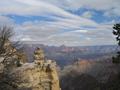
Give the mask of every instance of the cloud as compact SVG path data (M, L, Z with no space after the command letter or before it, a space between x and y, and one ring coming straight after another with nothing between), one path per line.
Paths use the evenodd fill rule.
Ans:
M23 0L25 1L21 0L23 1L19 0L11 0L11 2L9 4L5 2L10 2L7 0L5 0L1 2L0 11L2 14L10 14L25 15L29 15L36 16L50 14L60 16L70 18L68 17L73 18L79 19L80 18L76 15L71 14L58 7L54 5L50 4L49 3L38 0Z
M40 43L51 45L61 45L63 44L71 46L78 45L88 45L113 44L114 42L114 38L112 34L112 29L111 27L113 23L111 25L109 22L105 23L96 23L96 21L92 20L92 17L94 17L94 12L86 11L81 15L81 16L71 12L69 10L75 11L81 8L85 8L92 9L100 11L103 11L104 13L108 13L112 10L114 10L113 14L115 15L119 15L119 11L118 11L120 8L118 4L119 0L98 0L100 1L94 0L83 0L85 1L77 0L63 0L61 3L60 0L10 0L12 1L6 0L1 0L0 7L0 23L9 24L14 24L16 34L13 40L30 41L37 41ZM28 20L21 23L16 23L15 21L19 20L17 19L13 19L7 15L15 15L23 17L29 17L29 18L37 16L37 17L42 16L53 19L49 21L45 20L44 21L40 19L36 20Z
M115 40L112 34L112 32L111 23L110 25L104 24L102 24L94 28L89 29L91 28L78 29L75 27L71 30L70 31L71 27L66 26L66 30L62 30L65 28L65 26L60 25L56 23L55 25L53 24L54 22L53 23L47 22L43 21L45 22L26 22L21 25L17 26L15 29L15 30L19 30L20 32L20 33L22 32L23 34L18 34L16 37L16 39L19 39L23 41L37 41L37 43L41 43L49 45L60 45L64 44L70 46L77 46L82 45L80 46L89 45L101 45L105 44L103 45L110 44L115 44ZM67 32L67 30L67 29L69 30Z
M19 15L28 16L26 17L31 16L39 16L44 15L42 16L47 15L47 16L49 15L63 17L58 19L62 19L60 20L67 22L69 21L74 23L75 22L79 22L80 24L84 23L85 25L85 23L88 24L86 23L91 24L95 24L97 25L93 20L84 18L77 15L73 14L58 7L49 3L41 1L42 0L23 0L25 1L17 0L11 0L11 3L5 3L9 1L8 0L5 0L1 2L0 11L1 14L6 14ZM65 17L65 21L64 19Z
M87 11L83 13L82 16L86 18L92 18L93 17L93 13L89 11Z
M65 9L69 10L69 9L73 10L77 10L81 8L94 9L92 10L104 11L105 13L108 12L112 12L114 15L119 16L120 16L120 10L119 12L120 8L120 4L119 6L120 0L65 0L61 2L58 1L60 0L45 0L45 1L53 4ZM42 1L44 0L40 0Z
M15 13L13 14L26 15L39 15L43 14L44 15L49 14L54 14L60 16L66 17L67 16L72 17L76 17L76 16L69 13L64 10L76 10L81 8L85 8L104 11L105 13L107 12L111 12L111 10L114 14L119 16L120 14L120 4L119 6L120 0L98 0L100 1L96 0L65 0L61 2L58 0L11 0L9 3L9 0L1 0L0 7L0 12L6 14L11 14ZM51 12L52 10L52 13Z
M4 25L13 26L14 24L14 20L8 17L0 15L0 26L6 26Z

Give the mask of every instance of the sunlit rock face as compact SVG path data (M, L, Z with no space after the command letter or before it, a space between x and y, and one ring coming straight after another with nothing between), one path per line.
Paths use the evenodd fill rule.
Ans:
M35 62L31 63L26 63L24 64L20 67L16 68L16 70L15 70L9 74L9 77L11 81L9 82L12 86L16 87L16 89L20 90L24 90L25 87L25 90L60 90L59 84L59 80L56 69L56 63L54 61L50 60L45 60L43 51L39 48L37 48L34 53L34 58Z
M2 53L0 55L0 73L3 73L4 70L4 73L8 74L10 72L14 71L14 69L15 69L25 63L26 63L27 59L25 54L24 53L19 51L13 46L9 40L6 40L4 46L3 44L3 49L4 49Z
M4 47L5 51L4 53L0 55L0 90L60 90L59 83L59 79L57 73L56 67L56 63L54 61L50 60L45 60L45 56L43 50L39 48L36 48L36 49L33 56L34 60L34 62L32 63L26 63L26 58L24 57L24 53L22 53L18 52L16 48L14 48L8 40L5 44Z

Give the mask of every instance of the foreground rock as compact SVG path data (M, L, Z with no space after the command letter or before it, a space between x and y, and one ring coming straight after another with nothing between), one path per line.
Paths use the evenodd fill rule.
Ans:
M1 86L0 88L2 87L2 89L7 90L60 90L59 84L59 80L56 69L56 63L54 61L50 60L45 60L43 51L39 48L37 48L34 53L34 60L36 60L32 63L26 63L22 65L19 67L18 67L9 73L8 73L6 78L2 81L4 82L0 82L3 86Z

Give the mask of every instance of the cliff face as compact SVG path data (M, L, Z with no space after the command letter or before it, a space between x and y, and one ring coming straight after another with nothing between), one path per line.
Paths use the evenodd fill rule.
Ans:
M57 74L56 69L53 62L49 63L48 62L44 62L43 66L35 64L35 63L28 64L28 63L23 65L23 66L18 68L13 72L9 75L9 79L10 78L12 79L10 83L12 83L13 86L18 87L18 89L23 88L23 87L26 88L30 88L32 90L60 90L59 83L58 75Z
M45 60L44 58L44 54L42 50L38 48L37 48L34 53L34 60L36 60L32 63L25 63L18 67L17 67L9 73L7 73L7 78L4 78L7 80L2 80L5 82L5 86L7 82L7 88L9 85L12 89L8 88L10 89L4 89L7 90L60 90L59 84L59 80L56 69L56 63L54 61L50 60Z

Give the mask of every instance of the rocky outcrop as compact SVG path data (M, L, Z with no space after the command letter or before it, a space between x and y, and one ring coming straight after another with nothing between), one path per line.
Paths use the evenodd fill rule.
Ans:
M26 63L19 67L18 67L12 71L12 72L7 75L7 76L8 82L7 80L8 85L12 86L16 90L60 90L59 84L59 80L56 69L56 63L54 61L50 60L45 60L43 51L39 48L37 48L34 53L34 60L36 60L32 63Z

